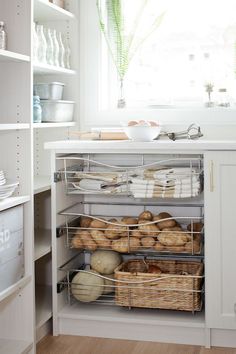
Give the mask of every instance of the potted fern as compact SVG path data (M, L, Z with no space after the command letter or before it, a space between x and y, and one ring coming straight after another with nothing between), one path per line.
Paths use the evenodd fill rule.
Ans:
M132 60L137 51L143 43L160 25L164 16L164 12L157 16L146 30L147 31L140 34L139 27L145 12L145 10L150 0L139 0L134 9L135 14L132 27L128 32L125 25L125 18L123 8L123 1L131 1L129 0L97 0L96 4L98 12L100 28L104 36L111 56L116 67L120 85L120 93L117 106L119 108L124 108L126 104L123 90L124 80Z

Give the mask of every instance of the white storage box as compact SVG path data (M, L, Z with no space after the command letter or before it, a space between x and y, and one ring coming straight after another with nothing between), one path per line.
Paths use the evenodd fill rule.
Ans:
M63 95L64 83L56 82L53 82L49 83L35 83L34 86L34 95L39 96L41 100L62 100Z
M21 205L6 210L0 213L0 292L1 292L21 279L24 275L24 253L23 230L23 206Z
M74 106L74 102L70 101L66 101L60 100L56 101L50 100L41 100L42 114L42 122L69 122L73 120Z

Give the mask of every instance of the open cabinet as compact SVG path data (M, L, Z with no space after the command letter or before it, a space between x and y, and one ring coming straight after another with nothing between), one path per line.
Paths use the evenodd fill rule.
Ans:
M59 145L55 143L47 144L52 150L52 174L54 178L52 185L52 233L53 293L53 326L54 334L86 335L100 337L172 342L203 345L205 341L204 278L204 200L202 191L203 155L196 153L191 155L173 152L158 153L147 144L142 146L142 150L135 146L131 151L129 143L122 147L123 152L116 146L107 154L107 143L67 143ZM180 166L194 173L186 178L196 182L197 188L193 185L182 198L170 198L163 195L158 197L143 194L143 189L132 189L136 177L155 170L163 165L177 171ZM178 267L178 283L162 283L163 287L158 284L159 273L154 276L149 287L150 275L140 270L123 272L127 264L134 261L143 267L150 262L158 263L163 270L163 277L169 278L165 265ZM160 241L169 230L157 229L159 221L151 220L142 221L141 216L145 211L157 215L164 212L169 213L178 230L172 231L172 239L186 238L182 245L161 246ZM95 268L92 260L96 251L114 251L122 257L122 264L114 270L113 278L106 272L93 275ZM106 182L108 178L115 178L116 182L112 189L96 182L102 176ZM92 276L94 282L76 283L76 277L82 274ZM190 228L196 223L200 223L202 230L194 231ZM127 217L132 218L131 224L122 224ZM88 297L96 290L95 298ZM90 219L89 225L85 225L86 218ZM191 279L191 287L185 284ZM104 283L111 278L111 283ZM129 177L133 178L131 185ZM112 291L105 292L110 287Z

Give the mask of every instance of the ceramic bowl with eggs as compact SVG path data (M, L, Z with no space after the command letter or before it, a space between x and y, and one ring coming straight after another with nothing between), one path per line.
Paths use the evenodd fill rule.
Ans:
M124 131L128 138L133 141L141 141L148 142L152 141L158 137L161 131L161 127L159 122L153 121L146 121L144 120L136 121L133 120L128 122L128 124L122 124L123 126Z

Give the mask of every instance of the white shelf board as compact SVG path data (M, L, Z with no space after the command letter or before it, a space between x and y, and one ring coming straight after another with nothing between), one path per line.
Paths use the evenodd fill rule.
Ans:
M77 71L73 70L64 68L50 65L46 64L36 63L34 63L33 68L34 74L42 74L40 75L47 74L45 75L52 74L71 75L75 75Z
M9 208L25 203L29 201L30 200L30 196L20 196L18 197L11 197L1 200L0 201L0 211L2 211Z
M35 230L34 247L34 257L35 261L39 259L45 255L51 252L51 230L43 229L37 229Z
M25 130L30 128L30 125L26 123L18 123L14 124L0 124L0 131L13 130Z
M40 328L40 327L48 321L52 316L52 289L50 286L44 285L36 285L35 291L36 293L36 329Z
M52 21L63 20L68 20L75 19L75 15L68 11L56 5L49 2L49 0L34 0L34 20L37 21L47 21L54 20Z
M29 56L17 53L6 50L1 50L0 48L0 61L5 62L28 62L30 61L30 57Z
M4 339L0 338L0 354L7 354L5 353L12 354L27 354L33 346L33 343L25 341L20 340Z
M30 276L26 276L24 277L14 284L1 292L0 295L0 301L4 300L5 299L13 294L18 291L25 286L30 282L32 277Z
M44 176L38 175L40 176L34 176L34 193L35 195L49 190L51 189L51 185L50 176Z
M77 302L70 306L66 305L59 313L60 318L74 319L98 321L116 322L133 324L152 325L174 326L187 327L198 327L203 328L205 325L205 319L204 312L196 313L194 314L182 311L154 310L156 309L142 309L134 308L130 311L128 308L124 308L117 306L113 306L88 304Z
M33 124L33 128L37 129L40 128L56 128L71 127L76 125L76 123L74 122L58 122L56 123L35 123Z

